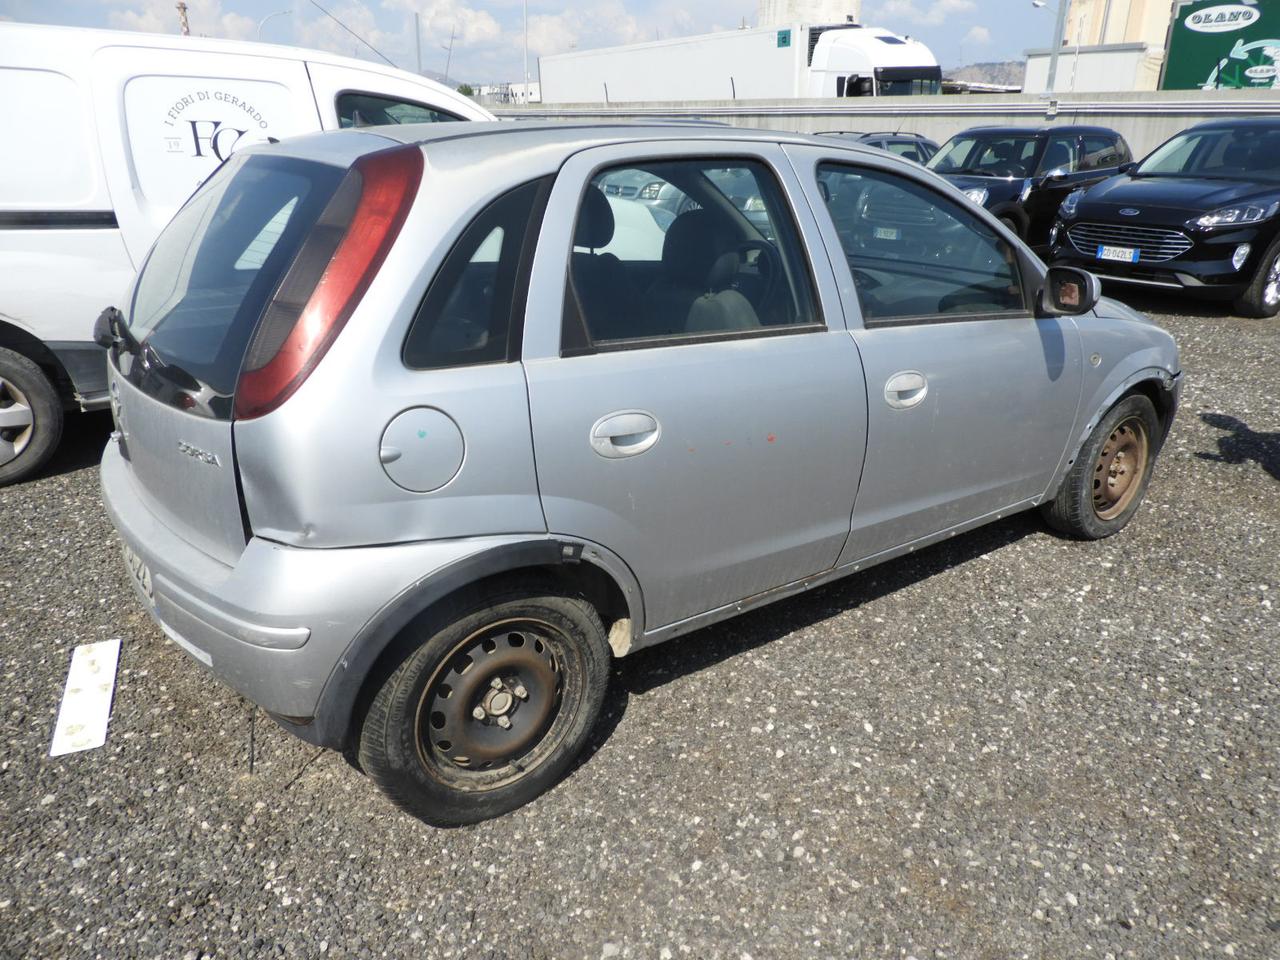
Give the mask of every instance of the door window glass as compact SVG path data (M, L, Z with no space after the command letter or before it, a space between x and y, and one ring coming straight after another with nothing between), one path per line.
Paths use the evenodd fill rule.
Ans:
M517 355L518 323L513 326L512 318L523 314L523 298L515 296L526 257L525 238L537 205L543 181L534 181L515 188L494 201L477 216L454 245L431 284L408 333L403 350L403 362L412 369L428 369L504 361Z
M762 334L820 323L815 294L800 237L775 176L759 160L693 159L648 162L603 170L588 183L578 212L566 294L565 349L571 353L603 345L672 338Z
M363 93L343 93L336 98L336 108L340 127L345 128L384 125L445 122L457 121L462 118L445 111L419 103Z
M982 220L914 180L873 169L830 163L818 166L819 187L841 242L858 292L864 318L868 324L1024 312L1025 302L1015 249Z
M913 141L891 141L886 144L886 149L895 154L922 164L928 157L923 153L923 146Z
M1059 172L1070 174L1077 172L1079 160L1078 149L1078 138L1074 135L1054 135L1049 138L1040 166L1040 173Z
M1119 145L1115 137L1100 135L1086 135L1082 139L1081 159L1079 169L1083 172L1117 167L1120 163L1125 162L1122 158Z

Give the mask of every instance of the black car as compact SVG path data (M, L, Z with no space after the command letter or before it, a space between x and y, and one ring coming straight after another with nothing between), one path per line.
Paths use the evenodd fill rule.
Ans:
M1121 175L1071 195L1060 209L1060 223L1053 228L1052 259L1086 267L1106 280L1181 291L1187 294L1235 301L1236 310L1245 316L1268 317L1280 313L1280 160L1280 118L1263 118L1204 122L1175 136L1141 162L1122 168Z
M898 132L879 132L867 133L852 131L822 131L819 135L845 137L867 145L883 149L921 164L925 163L938 151L938 143L919 134Z
M1060 204L1075 190L1115 175L1121 165L1131 160L1130 149L1121 134L1104 127L1077 125L1059 125L1036 128L1014 127L986 127L969 129L951 138L926 165L958 186L972 201L986 207L1033 247L1044 249L1049 243L1049 234Z

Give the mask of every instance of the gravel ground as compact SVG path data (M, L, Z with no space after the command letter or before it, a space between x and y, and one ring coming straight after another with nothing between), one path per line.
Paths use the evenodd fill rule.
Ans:
M243 700L209 679L155 629L133 600L97 492L96 456L109 429L102 416L77 420L66 454L44 478L0 492L0 830L0 955L7 957L239 957L720 958L1101 958L1280 957L1280 737L1277 733L1280 578L1280 324L1177 314L1173 300L1143 301L1179 339L1188 377L1182 413L1141 513L1125 534L1101 544L1063 542L1026 515L619 662L594 752L552 793L510 816L472 828L439 832L399 814L338 756L294 741ZM46 755L73 645L116 636L125 639L107 746L54 760Z

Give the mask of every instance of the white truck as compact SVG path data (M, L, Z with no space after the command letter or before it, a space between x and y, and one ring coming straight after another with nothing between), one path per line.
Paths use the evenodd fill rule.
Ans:
M449 88L405 71L317 51L253 43L0 22L0 111L5 142L0 154L0 487L34 473L54 450L61 436L64 411L107 405L105 354L92 340L94 321L104 307L119 303L157 234L193 190L238 146L315 131L384 123L494 119L488 112Z
M942 72L932 52L921 42L885 29L854 24L770 26L545 56L539 62L543 103L578 103L844 97L939 93Z

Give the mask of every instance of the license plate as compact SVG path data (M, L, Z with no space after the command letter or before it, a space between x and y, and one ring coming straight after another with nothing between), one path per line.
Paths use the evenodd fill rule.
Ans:
M1133 263L1139 262L1140 250L1131 248L1099 245L1096 252L1097 259Z
M134 580L142 590L148 600L154 602L153 584L150 570L146 563L125 543L123 550L126 566Z
M899 237L899 230L895 228L881 227L876 227L874 234L876 239L896 241Z

